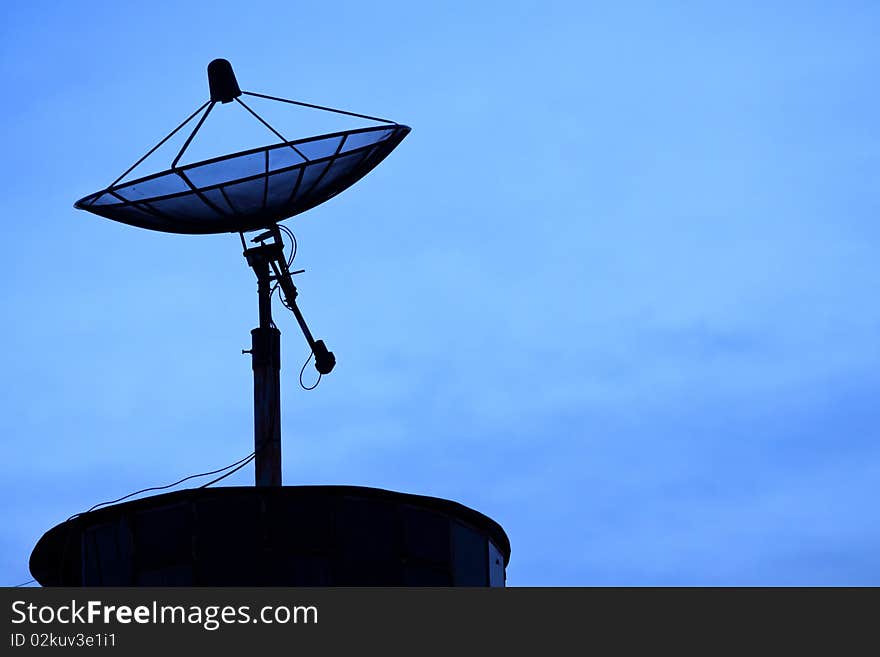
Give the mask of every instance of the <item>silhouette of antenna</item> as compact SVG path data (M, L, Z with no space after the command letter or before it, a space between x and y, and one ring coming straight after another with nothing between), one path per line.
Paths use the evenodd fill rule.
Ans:
M74 206L106 218L142 228L172 233L201 234L239 232L247 261L257 275L260 326L252 331L252 348L242 353L250 353L253 359L255 411L255 476L257 486L281 484L280 399L280 333L271 318L271 299L274 284L281 288L284 305L293 312L311 350L319 376L327 374L335 367L335 357L322 340L315 340L296 303L298 293L283 250L283 242L278 222L311 209L347 189L380 163L411 130L389 120L241 90L229 61L217 58L208 65L209 99L105 189L79 199ZM195 139L216 105L236 102L280 139L279 143L180 166L180 160ZM242 94L377 121L384 125L289 141L244 102ZM166 170L125 182L121 181L192 120L196 124ZM257 230L263 231L250 241L257 245L249 248L244 233Z
M309 210L347 189L377 166L411 132L408 127L389 120L248 91L241 91L229 61L217 58L208 65L210 98L106 188L79 199L75 207L109 219L149 230L188 234L239 233L245 259L258 279L259 326L252 330L251 358L254 375L254 452L225 468L189 476L167 486L153 486L95 506L47 531L31 552L30 572L41 585L289 585L504 586L511 546L503 529L489 517L449 500L354 486L281 486L280 333L273 320L271 302L275 289L295 318L311 350L319 378L333 371L337 359L322 340L315 340L298 307L290 257L285 257L282 221ZM179 163L218 104L238 104L277 137L279 142L184 165ZM244 95L372 121L380 125L289 141L242 99ZM194 126L167 169L130 180L125 178L192 121ZM254 459L255 487L208 488ZM137 494L171 488L187 480L226 472L201 487L126 501Z
M250 231L269 228L283 220L311 209L350 187L382 161L410 131L409 127L388 120L247 91L241 92L231 66L227 60L217 59L208 66L210 98L106 188L77 200L74 206L106 218L143 228L171 233L202 234ZM279 139L277 143L185 165L179 163L218 103L224 104L236 102ZM370 120L383 125L288 141L241 99L242 94ZM125 182L120 182L198 115L194 128L166 170Z

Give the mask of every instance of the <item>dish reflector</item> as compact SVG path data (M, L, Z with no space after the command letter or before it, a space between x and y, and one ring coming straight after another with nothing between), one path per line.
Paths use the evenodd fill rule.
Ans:
M352 130L272 145L172 168L162 172L112 186L78 200L74 207L126 224L158 231L189 234L206 234L255 230L306 211L333 197L359 180L384 159L411 130L407 126L396 124Z

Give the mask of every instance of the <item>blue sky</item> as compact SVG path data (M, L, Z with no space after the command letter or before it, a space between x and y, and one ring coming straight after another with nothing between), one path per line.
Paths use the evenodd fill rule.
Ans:
M0 541L0 582L25 582L29 552L44 530L92 504L234 461L252 449L251 369L245 348L256 319L255 284L236 235L178 236L138 230L73 210L73 201L106 185L207 97L205 65L217 56L231 60L243 88L393 118L414 130L381 166L345 194L287 223L299 238L300 303L314 331L334 350L340 363L313 393L300 390L296 376L308 352L291 317L275 307L283 341L284 483L366 485L454 499L492 516L506 528L513 546L510 585L880 584L880 404L880 291L878 35L880 8L872 2L683 3L617 2L245 3L7 2L0 41L5 153L0 163L6 247L0 270L3 303L0 492L5 499ZM193 156L271 142L272 137L223 106ZM314 112L272 108L269 119L291 139L344 127ZM250 485L250 468L223 483ZM152 163L165 169L173 153Z

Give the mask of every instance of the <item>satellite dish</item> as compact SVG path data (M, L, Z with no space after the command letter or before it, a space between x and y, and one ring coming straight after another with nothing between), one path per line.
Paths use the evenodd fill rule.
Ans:
M75 207L112 220L142 228L172 233L201 234L251 231L270 227L285 219L309 210L345 190L363 177L385 158L410 131L409 127L388 120L241 90L228 61L220 59L211 62L208 69L211 98L110 185L77 201ZM180 166L178 163L217 103L234 102L239 104L279 138L277 143ZM250 96L358 117L382 123L381 125L288 141L242 100L241 95ZM168 169L130 181L120 182L171 137L200 114L197 124Z
M253 371L254 449L249 455L221 469L186 477L170 485L143 489L113 501L99 504L48 531L33 550L30 563L31 572L42 585L362 586L503 586L511 547L503 529L492 520L453 501L352 486L282 486L280 385L281 333L271 316L274 297L293 313L311 351L300 373L300 385L309 390L336 366L336 358L323 341L314 338L298 306L292 266L296 253L296 238L280 221L311 209L354 184L384 159L411 130L392 121L241 90L229 62L220 58L208 66L210 99L106 188L80 199L74 206L115 221L163 232L198 234L239 232L244 257L257 278L259 325L251 331L250 359ZM217 104L238 104L279 138L277 143L180 166L179 162ZM289 141L241 100L246 95L369 119L381 125ZM192 120L196 123L168 169L126 181L133 171ZM210 488L253 461L256 488ZM196 488L124 502L133 495L175 487L194 478L219 475ZM318 377L311 388L302 383L303 371L313 358ZM286 252L283 234L291 237L290 254Z
M278 222L317 206L354 184L387 156L409 132L411 128L389 120L253 92L241 91L229 61L217 58L208 65L210 98L110 185L75 202L75 207L124 224L170 233L201 234L239 232L247 263L254 271L258 281L259 327L252 330L252 348L241 353L251 353L254 376L254 440L255 482L257 486L281 486L280 399L280 332L272 319L271 302L276 289L284 306L292 311L310 349L319 377L332 372L337 360L322 340L315 340L296 302L298 294L290 267L293 257L285 255L282 231L292 234ZM225 104L234 102L240 105L279 139L277 143L181 166L177 165L217 103ZM240 98L244 95L367 119L380 125L289 141ZM122 182L137 167L198 115L196 124L168 169L130 181ZM247 243L244 232L261 231Z

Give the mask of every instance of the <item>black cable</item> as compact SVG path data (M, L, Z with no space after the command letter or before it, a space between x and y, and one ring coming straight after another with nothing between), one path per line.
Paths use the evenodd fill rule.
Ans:
M14 585L13 588L18 588L23 587L36 582L36 579L31 579L27 581L20 584Z
M219 473L241 464L246 464L254 455L254 451L251 454L224 467L216 470L190 475L168 485L151 487L146 488L136 491L114 500L102 502L93 506L86 511L71 516L68 521L78 516L92 511L104 506L117 503L139 494L146 492L171 488L191 479L207 476Z
M284 225L278 224L278 227L282 230L291 238L292 246L292 250L291 254L288 259L287 264L288 268L290 267L296 256L298 248L298 243L296 238L293 232L288 228Z
M142 493L157 490L162 490L173 487L191 479L217 474L233 468L233 469L199 488L205 488L217 482L239 470L253 460L257 454L257 449L248 455L224 467L211 471L190 475L170 484L164 486L150 487L139 490L114 500L103 502L95 505L86 511L71 516L68 521L101 507L119 502ZM260 451L262 450L264 446L260 446Z
M311 360L315 352L312 351L302 367L299 378L299 383L303 389L309 391L315 389L320 382L323 375L319 372L319 376L315 382L311 387L307 387L303 382L303 375L306 367Z
M215 483L229 476L245 466L253 460L254 460L256 456L256 452L253 452L248 458L247 460L242 463L232 470L209 482L199 487L200 488L206 488Z
M295 259L297 253L298 245L296 238L293 232L285 226L278 224L278 228L284 231L291 239L292 250L287 262L288 270ZM315 389L321 380L322 375L319 371L319 375L313 386L306 386L303 381L303 377L305 369L315 353L310 352L309 356L302 367L299 378L300 386L305 390L309 391ZM283 289L279 293L279 299L284 307L292 311L295 311L283 294ZM270 292L270 297L279 286L277 280Z
M289 270L298 252L298 243L294 233L290 229L283 225L277 224L278 228L285 232L291 239L291 252L286 262ZM270 291L270 298L275 291L279 286L277 280L273 285ZM281 241L283 246L283 238Z
M267 439L258 447L260 448L254 450L245 461L233 469L217 478L199 487L200 488L206 488L219 481L220 481L233 474L240 469L256 458L256 457L271 441ZM270 428L269 435L271 436L274 432L274 426Z
M290 255L287 259L287 267L290 268L297 254L298 248L298 242L293 232L285 226L277 224L278 228L284 231L291 239L291 251ZM278 280L275 282L270 290L270 301L279 285ZM282 297L279 292L279 298L284 306L290 309L290 307ZM273 320L271 325L275 328L277 328ZM281 241L283 246L283 238Z
M172 484L166 486L145 488L115 500L101 503L91 507L88 511L75 514L67 519L68 522L100 507L122 501L135 495L153 490L161 490L172 487L190 479L206 476L219 473L234 467L234 469L200 487L205 488L215 483L232 474L246 465L256 457L257 449L245 457L222 468L212 471L188 476ZM68 546L73 532L69 529L66 534L64 546L62 550L62 557L59 564L59 581L63 580L63 573ZM17 586L24 586L37 580L32 580Z

